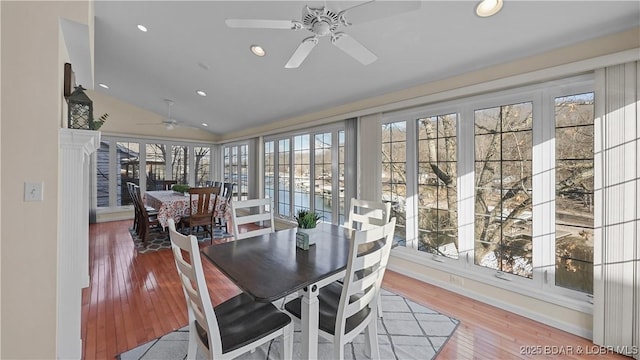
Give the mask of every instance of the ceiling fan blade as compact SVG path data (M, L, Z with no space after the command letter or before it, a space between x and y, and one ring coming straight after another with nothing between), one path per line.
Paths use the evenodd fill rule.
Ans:
M354 24L358 24L391 16L402 13L417 10L421 7L421 1L382 1L370 0L341 11L344 15L349 25Z
M275 20L253 19L226 19L225 22L228 27L235 28L256 28L279 29L294 29L296 26L294 21L290 20Z
M318 38L314 36L315 37L310 37L303 40L289 60L285 66L285 68L298 68L301 64L306 58L314 47L318 44Z
M374 54L360 43L348 35L344 33L336 33L332 38L332 43L343 51L357 60L364 65L368 65L372 63L377 60L377 56Z

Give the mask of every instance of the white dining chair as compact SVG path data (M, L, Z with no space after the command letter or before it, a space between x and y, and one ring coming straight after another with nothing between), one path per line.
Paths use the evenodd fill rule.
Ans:
M391 202L380 202L351 198L350 203L350 210L346 221L345 222L344 227L361 230L371 229L370 228L384 225L389 222L391 213ZM378 298L378 316L382 318L383 314L381 298Z
M350 203L350 210L347 218L344 224L345 227L353 229L365 230L374 226L381 226L386 224L389 222L391 213L391 202L380 202L351 198Z
M377 336L377 322L376 309L382 281L388 260L394 233L396 219L392 218L386 225L365 230L352 230L352 239L349 249L349 255L344 284L334 282L320 289L318 294L319 308L319 335L333 342L334 348L333 359L344 359L344 345L350 342L363 331L365 331L365 350L371 359L379 359L379 350ZM299 297L285 304L285 310L297 319L301 319L302 298Z
M274 232L275 228L273 210L273 199L269 198L264 198L260 199L254 199L238 201L232 201L230 205L231 207L234 235L236 240L244 239L249 237L267 234ZM239 231L241 227L243 232Z
M204 275L198 243L194 235L182 235L176 231L174 220L169 218L168 223L173 254L177 269L182 285L187 304L189 323L189 341L187 359L195 359L198 347L205 353L207 359L232 359L278 337L283 335L284 359L292 359L293 337L293 324L290 317L270 303L257 302L247 294L242 293L213 308Z

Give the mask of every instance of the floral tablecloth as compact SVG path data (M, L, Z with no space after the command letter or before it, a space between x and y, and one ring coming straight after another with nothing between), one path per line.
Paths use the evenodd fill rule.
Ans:
M180 221L181 217L190 215L189 195L181 195L171 190L169 191L147 191L144 195L144 200L145 204L158 210L158 219L164 230L168 224L168 219L173 218L176 224ZM227 223L231 223L229 210L226 204L226 200L219 196L216 205L216 209L215 218L222 217ZM197 196L193 197L193 207L197 206Z

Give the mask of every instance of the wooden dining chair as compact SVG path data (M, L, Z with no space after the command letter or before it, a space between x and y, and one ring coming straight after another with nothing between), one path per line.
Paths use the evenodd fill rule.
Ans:
M269 198L263 198L261 199L254 199L239 201L231 201L230 205L231 209L233 226L235 239L238 240L254 236L262 235L271 233L275 231L275 227L273 211L273 199ZM241 228L243 231L239 232Z
M210 234L212 244L213 242L213 234L214 222L213 218L220 189L221 188L207 187L201 188L189 188L189 205L190 211L189 215L181 219L181 227L188 226L190 235L193 228L201 226ZM197 201L193 198L197 196Z
M221 188L220 199L217 211L214 215L215 225L217 228L224 229L227 233L229 232L228 225L226 219L226 213L228 208L231 201L231 197L233 192L233 186L236 184L230 183L223 183L216 181L214 185L217 184L216 186Z
M351 198L350 203L350 210L346 221L345 222L344 227L360 230L364 230L384 225L388 223L390 219L391 209L391 202L380 202ZM378 315L381 319L383 316L381 298L379 298L377 307Z
M380 359L377 335L377 321L376 310L382 281L389 257L395 226L396 219L392 218L386 225L365 230L352 230L352 239L349 249L349 255L344 284L334 282L320 289L318 294L319 308L319 335L333 342L334 348L333 359L344 359L344 345L350 342L364 330L365 334L365 350L370 359ZM301 304L303 298L299 297L285 304L285 309L297 319L301 319Z
M172 249L177 270L181 282L187 305L188 316L189 338L187 359L196 359L198 347L205 353L207 359L232 359L278 337L283 335L283 359L291 359L293 346L293 324L290 317L270 303L257 302L247 294L241 293L213 308L203 270L201 257L197 239L192 235L183 235L177 232L173 219L169 219L168 224Z
M149 232L153 229L160 228L160 224L157 215L157 211L152 212L148 211L148 207L144 205L143 200L141 196L140 187L137 185L133 185L133 198L134 206L136 210L138 219L138 235L146 248L147 242L148 244Z

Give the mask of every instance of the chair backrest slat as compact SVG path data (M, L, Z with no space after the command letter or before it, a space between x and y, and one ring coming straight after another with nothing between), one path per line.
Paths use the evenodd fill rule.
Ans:
M189 188L191 210L190 215L193 218L212 217L216 204L220 189L213 187L206 187L202 188ZM195 208L194 207L194 196L198 196ZM213 201L213 205L211 205L211 201Z
M275 226L273 212L273 200L269 198L254 199L239 201L231 201L231 205L234 233L236 240L243 239L249 237L267 234L275 231ZM240 233L239 229L241 225L249 225L245 232ZM269 211L266 210L268 207Z

